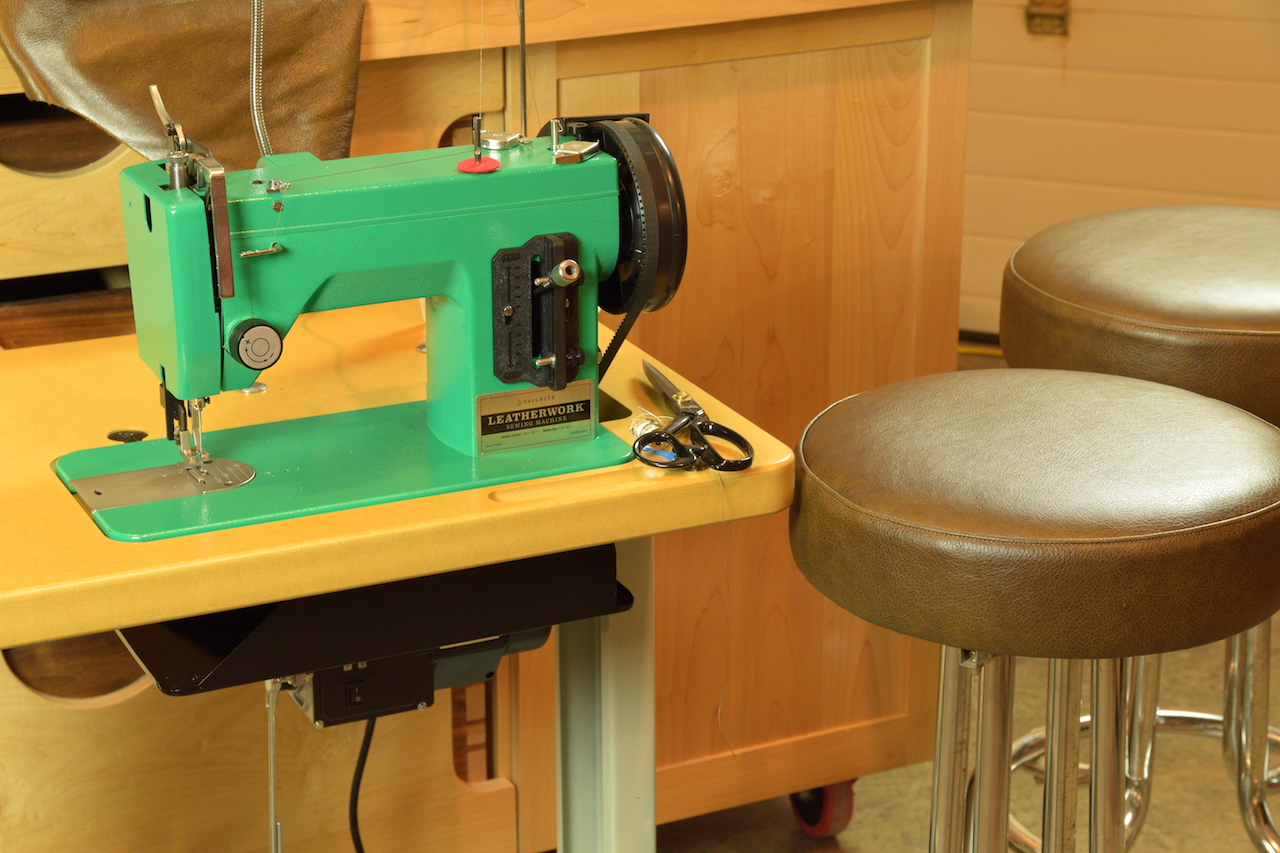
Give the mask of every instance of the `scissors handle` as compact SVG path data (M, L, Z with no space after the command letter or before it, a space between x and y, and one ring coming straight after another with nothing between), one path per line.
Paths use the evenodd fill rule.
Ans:
M670 431L658 429L641 435L633 444L633 451L636 458L646 465L661 468L694 468L698 460L691 448L678 440ZM670 460L664 457L671 455ZM651 452L645 454L646 449ZM655 453L664 454L660 456Z
M742 454L740 458L725 458L708 443L704 441L697 455L707 466L720 471L738 471L748 469L753 462L754 450L747 439L732 429L711 421L704 421L691 426L702 436L712 436L722 439L737 448Z
M655 430L638 437L633 446L636 458L648 465L661 468L686 468L697 469L708 467L721 471L741 471L751 466L753 459L753 449L749 442L736 431L710 421L698 421L683 413L664 429ZM720 438L737 448L743 454L738 458L725 458L706 441L706 436ZM689 429L690 444L686 444L677 439L675 434ZM655 455L655 450L671 456L670 459Z

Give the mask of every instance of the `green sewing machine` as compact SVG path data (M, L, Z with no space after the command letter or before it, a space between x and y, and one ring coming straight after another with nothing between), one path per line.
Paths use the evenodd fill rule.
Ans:
M556 120L537 139L473 129L472 146L327 161L302 153L264 156L253 170L227 171L167 115L156 97L173 149L166 159L123 170L121 188L139 353L160 380L168 438L77 451L57 459L56 473L112 539L143 541L617 464L630 459L630 447L599 426L598 382L621 338L601 358L597 344L597 307L624 315L622 335L640 311L661 308L677 289L685 261L684 202L677 171L663 142L641 115ZM420 297L425 299L428 375L425 401L206 433L205 409L220 392L247 389L286 353L289 330L302 313Z

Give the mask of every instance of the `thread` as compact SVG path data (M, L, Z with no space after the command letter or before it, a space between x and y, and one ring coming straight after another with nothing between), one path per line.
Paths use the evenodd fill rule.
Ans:
M732 756L737 758L737 753L729 739L723 723L723 708L729 683L731 667L731 625L729 615L731 600L731 585L728 560L730 539L725 497L724 474L719 471L714 471L719 487L720 506L721 514L720 526L722 533L722 570L725 590L723 604L724 642L725 651L724 664L724 676L716 712L716 723L722 740Z

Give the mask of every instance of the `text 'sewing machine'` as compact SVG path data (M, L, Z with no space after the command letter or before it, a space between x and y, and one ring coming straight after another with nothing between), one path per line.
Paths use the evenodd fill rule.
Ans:
M55 471L107 536L128 542L154 540L617 464L631 460L632 448L600 426L599 381L637 314L664 306L678 288L685 261L685 205L677 171L665 144L640 114L556 119L539 133L482 131L476 117L471 146L323 161L308 153L272 154L254 114L263 156L255 168L228 172L168 114L154 86L151 93L172 148L166 158L123 170L121 190L139 353L158 378L168 437L71 452L56 461ZM626 610L631 595L617 582L612 545L119 631L163 692L180 695L265 680L273 743L275 695L289 691L317 727L429 706L436 689L490 678L502 654L541 645L553 624ZM251 388L263 370L288 357L288 332L303 313L406 299L424 299L428 372L425 401L220 430L212 429L221 393ZM597 345L597 308L625 316L618 334L602 354ZM272 848L280 847L272 783ZM370 613L379 614L376 639L366 629Z

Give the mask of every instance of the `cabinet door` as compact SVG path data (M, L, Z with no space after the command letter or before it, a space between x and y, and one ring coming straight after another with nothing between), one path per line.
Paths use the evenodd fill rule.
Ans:
M565 115L645 111L668 144L681 172L690 220L689 260L681 290L667 309L642 317L630 339L783 440L793 444L811 417L842 396L911 376L954 369L968 33L968 4L945 1L892 4L730 25L564 43L536 50L530 73L534 129L554 113ZM783 515L663 536L657 542L658 815L665 822L931 758L935 648L864 623L831 604L807 584L790 559L787 518ZM522 850L554 846L541 813L549 784L525 781L521 794ZM520 661L520 691L531 687L534 662Z

